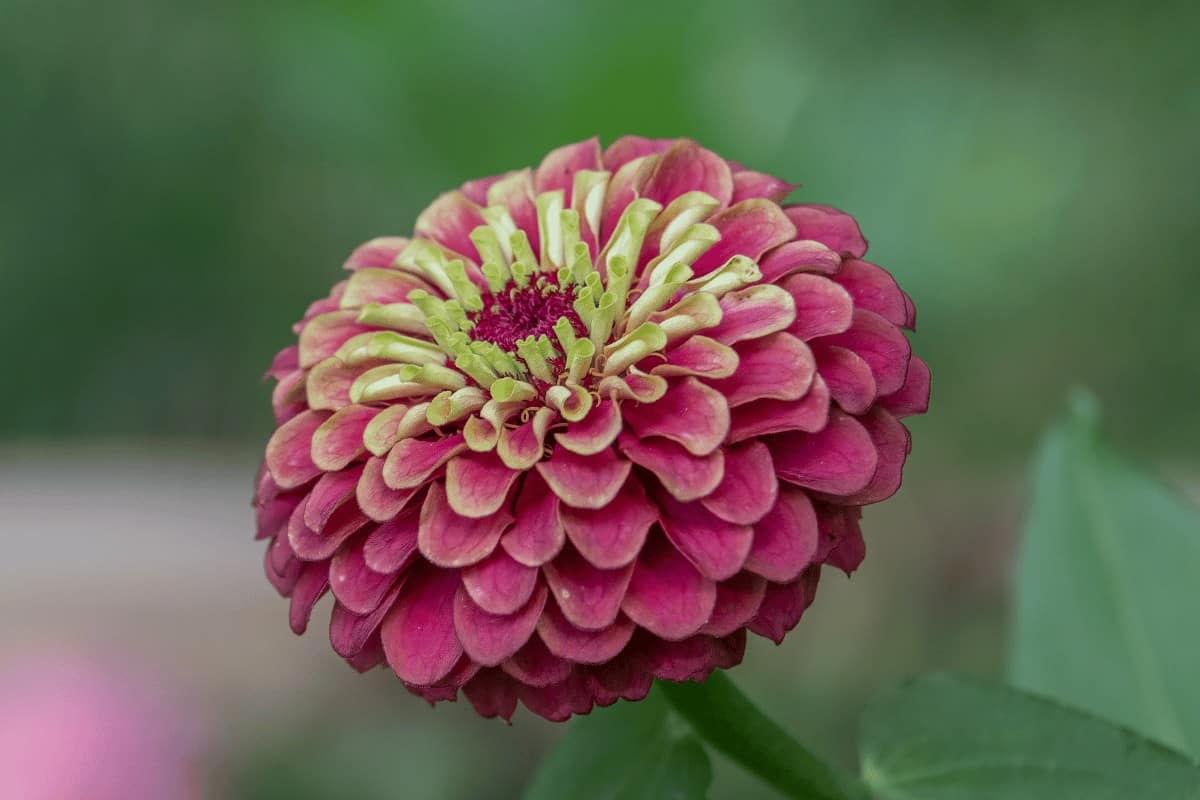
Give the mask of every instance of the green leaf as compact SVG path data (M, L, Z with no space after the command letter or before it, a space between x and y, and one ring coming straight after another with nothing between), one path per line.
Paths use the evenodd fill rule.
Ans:
M1080 396L1068 417L1047 435L1035 467L1032 506L1026 526L1018 573L1011 674L1014 684L1053 697L1123 724L1200 759L1200 593L1194 589L1200 572L1200 516L1190 504L1111 451L1100 439L1094 400Z
M865 790L852 775L839 772L811 753L782 728L757 709L737 688L722 671L715 671L704 683L687 682L683 683L659 682L658 686L674 707L691 725L696 732L719 751L787 796L801 800L858 800L866 797Z
M1200 797L1200 769L1185 757L1138 735L1089 715L1013 689L976 683L947 675L933 675L917 679L877 697L864 716L860 746L863 777L881 800L1110 800L1195 800Z
M707 755L692 735L675 736L671 728L667 705L656 689L645 700L638 702L619 701L615 706L605 709L597 708L589 715L575 719L555 749L542 763L525 793L524 800L656 800L661 797L676 800L696 800L705 797L712 777Z

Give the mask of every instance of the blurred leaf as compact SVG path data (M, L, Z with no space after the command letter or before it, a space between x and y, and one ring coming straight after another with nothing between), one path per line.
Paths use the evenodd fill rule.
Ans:
M980 684L947 675L932 675L917 679L877 697L864 716L860 749L864 779L882 800L949 800L968 797L972 800L1129 800L1136 797L1160 800L1194 800L1200 797L1200 768L1182 756L1126 730L1064 706L1008 688Z
M662 797L689 800L705 797L711 780L711 770L707 756L694 737L673 738L670 730L667 706L658 691L653 691L645 700L638 702L621 701L609 709L596 708L592 713L571 722L567 732L554 750L542 763L525 794L525 800L560 800L568 797L574 800L657 800Z
M1126 725L1200 759L1200 636L1196 636L1200 594L1193 590L1200 571L1200 516L1187 502L1112 452L1099 438L1095 403L1089 398L1078 398L1069 416L1048 434L1035 467L1032 505L1025 531L1018 576L1011 677L1016 685L1057 698Z

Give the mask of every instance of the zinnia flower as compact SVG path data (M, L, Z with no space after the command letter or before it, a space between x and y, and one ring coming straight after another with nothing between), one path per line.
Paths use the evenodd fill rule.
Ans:
M410 690L434 703L464 693L482 715L510 717L518 703L554 721L647 693L654 677L682 682L740 663L749 631L780 642L812 601L823 564L852 571L864 556L860 509L896 492L911 439L898 418L926 410L930 375L900 330L914 325L914 304L884 269L862 260L867 245L853 217L821 204L780 205L795 186L725 160L691 141L624 137L602 152L596 139L556 149L537 167L470 182L437 198L417 219L414 236L372 239L349 256L350 277L312 305L270 370L278 428L269 441L257 488L258 536L269 540L265 572L291 604L291 627L303 633L317 599L332 591L331 646L360 671L386 663Z

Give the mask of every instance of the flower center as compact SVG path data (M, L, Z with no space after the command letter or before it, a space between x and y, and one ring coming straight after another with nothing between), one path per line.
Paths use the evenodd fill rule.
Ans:
M492 343L509 353L516 354L518 350L518 341L527 337L555 336L555 324L564 317L578 336L586 337L589 333L573 307L576 298L574 285L561 286L553 279L542 278L534 285L519 287L510 281L501 291L482 296L483 309L467 315L474 327L470 331L471 338Z

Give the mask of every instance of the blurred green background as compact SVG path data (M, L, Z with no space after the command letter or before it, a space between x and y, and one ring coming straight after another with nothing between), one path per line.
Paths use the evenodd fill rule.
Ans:
M932 413L912 423L915 445L905 493L866 516L871 556L852 583L829 574L811 616L781 649L757 643L736 679L818 749L845 758L856 711L875 686L921 668L951 666L993 674L1002 659L1008 570L1023 495L1021 470L1039 433L1077 383L1097 391L1114 440L1194 487L1198 457L1200 230L1200 11L1194 3L897 2L464 2L253 4L113 0L104 4L1 0L0 14L0 329L6 371L0 401L0 473L8 482L5 542L29 536L18 520L37 520L40 543L7 598L22 601L79 587L62 576L55 547L83 542L112 561L102 580L81 557L79 572L104 614L98 625L82 625L69 602L38 604L5 648L32 632L116 644L161 667L201 700L219 733L210 765L221 795L252 798L349 796L426 798L511 797L556 731L525 716L510 728L477 720L464 709L430 711L381 674L360 680L336 663L317 624L301 646L289 638L285 608L258 576L247 501L255 457L272 426L263 371L306 305L338 279L344 255L370 236L409 233L416 215L435 194L477 176L535 163L553 146L594 135L691 136L727 157L804 184L795 197L852 211L872 243L869 257L889 268L918 303L915 347L934 369ZM759 790L720 764L714 797L745 797ZM194 591L151 603L139 587L168 585L177 576ZM99 479L116 517L88 513ZM49 481L58 507L42 515ZM146 503L162 512L119 516Z

